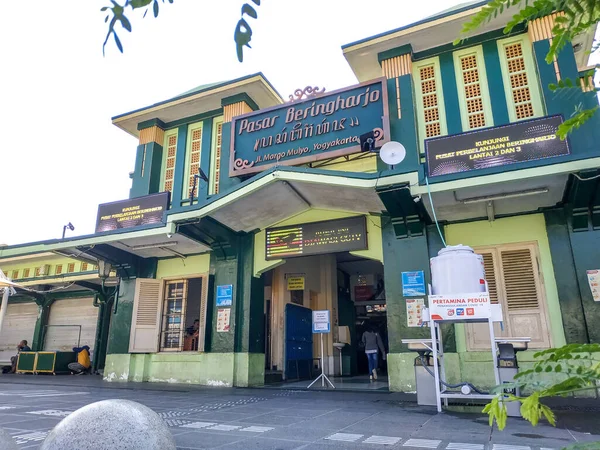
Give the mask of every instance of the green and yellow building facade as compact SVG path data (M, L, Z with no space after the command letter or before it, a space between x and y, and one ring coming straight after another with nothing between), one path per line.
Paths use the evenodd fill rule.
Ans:
M452 43L464 25L486 2L461 6L410 25L343 46L343 53L359 84L333 93L310 87L285 100L261 73L230 81L201 86L172 99L114 117L113 124L139 139L129 201L169 192L160 220L104 231L87 236L0 248L0 268L16 282L35 287L35 292L22 290L10 298L8 317L17 317L26 304L35 313L33 347L42 351L53 307L72 298L84 299L80 308L94 308L97 320L94 337L95 365L109 381L179 382L218 386L261 386L272 371L290 380L301 371L294 353L296 309L330 310L332 332L325 337L324 357L326 374L359 374L363 363L357 345L362 327L374 322L385 337L390 391L415 391L413 356L400 340L429 335L425 328L409 326L401 272L423 271L429 283L429 260L445 245L467 244L483 255L492 300L502 305L504 317L502 336L531 337L530 349L519 356L522 367L530 363L536 350L578 342L600 342L600 303L595 301L587 272L600 269L600 148L600 116L595 116L563 142L556 137L556 125L571 116L577 106L594 107L599 103L586 72L593 35L583 35L562 50L552 65L546 62L555 14L517 27L508 35L501 32L512 14L502 14L457 46ZM448 377L488 388L493 382L488 334L477 325L448 325L445 342ZM332 233L360 224L355 238L326 241L321 252L310 241L307 230ZM401 142L407 153L402 161L390 167L378 157L377 150L387 141ZM305 232L304 253L294 254L277 233L283 229ZM568 78L580 84L567 94L550 91L549 84ZM350 335L341 357L333 345L346 327ZM112 272L101 278L95 266L108 262ZM290 288L289 279L301 279L300 288ZM316 343L311 356L321 356ZM35 267L47 268L36 276Z

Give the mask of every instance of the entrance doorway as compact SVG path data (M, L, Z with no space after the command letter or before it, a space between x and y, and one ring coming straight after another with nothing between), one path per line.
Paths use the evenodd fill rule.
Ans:
M304 328L291 313L304 310L310 314L312 310L329 310L331 319L331 332L324 336L323 364L327 375L340 389L388 389L387 378L387 365L380 351L378 359L378 379L370 382L368 363L362 339L363 333L369 329L379 334L386 354L388 350L387 315L383 269L381 262L361 258L347 252L332 254L294 258L290 258L283 264L265 274L265 303L264 307L267 338L265 344L265 383L282 387L305 388L321 371L321 349L319 335L314 335L311 343L303 332ZM312 352L306 349L307 345L312 348ZM340 349L340 343L346 344Z

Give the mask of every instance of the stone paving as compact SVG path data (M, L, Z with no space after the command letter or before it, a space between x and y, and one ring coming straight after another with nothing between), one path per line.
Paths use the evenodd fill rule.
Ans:
M424 449L455 450L558 450L569 444L600 440L600 413L594 412L561 414L557 429L543 423L534 428L522 420L510 419L507 430L501 432L488 426L487 417L480 414L448 413L437 414L434 409L419 407L398 393L313 392L286 390L209 388L175 385L105 383L94 377L52 377L16 376L0 376L0 428L6 429L21 449L37 449L54 425L73 411L92 402L115 398L137 401L153 409L169 426L179 450L212 448L231 449L374 449L384 448L409 450Z

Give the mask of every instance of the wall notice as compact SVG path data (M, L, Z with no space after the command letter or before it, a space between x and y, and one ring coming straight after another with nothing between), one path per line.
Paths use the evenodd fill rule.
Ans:
M435 321L446 320L463 321L467 320L486 319L491 318L491 303L488 293L475 293L471 294L443 295L431 295L428 297L430 314L431 319Z
M291 276L287 277L287 290L290 291L297 291L295 290L303 291L305 288L305 278L302 276Z
M425 286L424 271L415 271L413 272L402 272L402 278L403 296L415 296L426 295Z
M417 299L406 299L407 325L409 327L419 327L423 325L422 316L422 311L424 307L424 298L419 298Z
M596 302L600 302L600 270L587 270L588 281L594 301Z
M222 309L218 309L217 320L217 332L230 332L230 314L231 308L224 308Z
M218 285L217 288L216 305L217 307L224 306L231 306L233 297L233 285Z
M330 317L329 310L321 310L312 312L313 326L313 333L330 333Z

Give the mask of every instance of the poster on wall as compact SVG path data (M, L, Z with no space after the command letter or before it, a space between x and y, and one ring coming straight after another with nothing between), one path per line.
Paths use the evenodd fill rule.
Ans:
M587 270L587 276L592 295L595 302L600 302L600 270Z
M290 291L303 291L305 288L305 280L304 276L287 276L287 290Z
M217 332L230 332L230 314L231 308L224 308L222 309L218 309L217 320Z
M402 280L403 296L407 297L414 296L419 296L426 295L424 273L423 271L415 271L411 272L402 272Z
M232 294L233 288L231 284L229 285L221 285L217 286L217 290L216 305L217 307L226 306L231 306L233 296Z
M432 295L428 296L430 316L433 321L445 320L464 321L482 319L489 319L491 316L491 303L488 293L475 293L471 294L441 295Z
M513 164L561 156L570 154L567 140L561 140L556 133L563 121L562 116L550 116L537 119L522 121L498 127L486 128L460 134L429 139L425 141L428 176L432 177Z
M423 325L422 316L422 311L424 307L424 298L417 298L415 299L406 299L407 327L419 327Z

